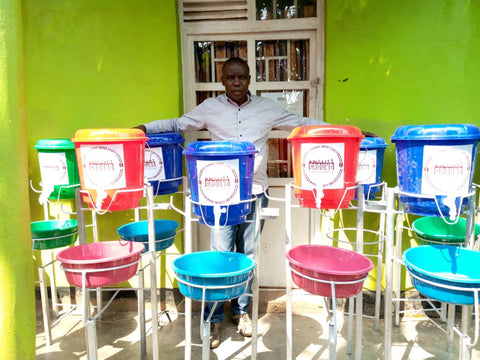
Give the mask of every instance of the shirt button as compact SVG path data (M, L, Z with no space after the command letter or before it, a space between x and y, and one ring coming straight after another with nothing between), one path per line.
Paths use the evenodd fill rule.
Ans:
M239 121L239 125L240 124L243 122Z

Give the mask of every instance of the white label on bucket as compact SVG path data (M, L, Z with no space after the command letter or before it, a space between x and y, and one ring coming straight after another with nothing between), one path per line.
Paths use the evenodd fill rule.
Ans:
M240 183L239 159L231 159L220 161L214 161L196 160L199 197L199 203L203 205L224 205L232 203L238 203L240 200L239 181Z
M157 147L153 148L145 148L145 162L144 175L148 180L153 181L165 180L166 176L165 177L165 172L163 158L163 151L161 147Z
M301 187L305 189L314 189L320 186L326 189L340 189L344 188L344 143L327 143L323 144L313 143L302 143L301 148L302 170Z
M47 185L64 185L69 184L68 174L67 167L66 154L61 152L55 153L51 153L39 152L38 154L41 177L43 186Z
M90 189L118 189L126 187L125 165L124 150L123 144L109 144L107 145L81 145L80 150L85 184L85 188Z
M356 179L359 184L374 184L376 181L377 154L377 149L373 150L361 150L359 153L357 172L357 177Z
M468 193L470 186L469 182L470 178L472 158L472 149L473 145L446 146L424 146L423 155L423 164L421 184L421 193L429 195L465 195Z

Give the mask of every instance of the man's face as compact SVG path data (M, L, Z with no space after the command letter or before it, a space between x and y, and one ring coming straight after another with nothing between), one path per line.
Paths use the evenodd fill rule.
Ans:
M250 83L250 77L248 67L247 67L240 63L232 63L227 65L224 69L224 73L222 75L222 84L224 85L227 95L234 101L239 105L243 104L247 99L248 88Z

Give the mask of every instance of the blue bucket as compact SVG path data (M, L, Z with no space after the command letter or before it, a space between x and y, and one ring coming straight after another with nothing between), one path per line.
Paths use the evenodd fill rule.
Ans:
M403 260L411 277L412 283L419 292L428 297L436 300L454 304L465 305L470 305L474 304L474 291L478 291L480 288L480 252L473 250L455 246L445 245L424 245L416 247L410 248L403 253Z
M381 188L382 180L383 161L384 157L385 149L388 146L383 138L377 137L368 137L361 140L357 172L357 182L363 186L365 199L374 199Z
M255 261L244 254L232 252L210 251L202 251L184 255L174 260L172 264L172 267L179 282L179 290L185 296L195 300L202 300L203 294L203 289L205 289L205 301L224 301L235 298L246 292L248 281L255 266Z
M252 143L235 141L197 141L189 144L183 153L186 155L194 213L199 217L201 223L216 227L240 224L244 222L251 209L254 163L255 155L257 151Z
M400 200L403 204L405 212L423 216L442 216L454 218L461 214L468 201L467 196L471 190L474 172L475 158L480 137L480 130L476 125L452 124L448 125L426 125L404 126L397 129L391 139L396 145L397 169L398 186L401 193Z
M155 220L154 224L155 230L155 251L161 251L170 247L174 242L176 234L176 230L179 226L178 222L171 220ZM145 246L144 252L149 251L148 226L148 221L139 221L123 225L116 230L122 240L140 242Z
M177 192L182 183L183 167L183 158L182 153L184 140L181 134L175 133L160 133L158 134L148 134L149 140L147 140L145 150L145 164L144 171L146 179L152 184L154 195L163 195Z

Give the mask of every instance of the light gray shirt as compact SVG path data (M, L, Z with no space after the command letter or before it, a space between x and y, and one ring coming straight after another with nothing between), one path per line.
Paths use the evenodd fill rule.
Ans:
M212 140L217 141L231 140L252 142L258 151L256 155L254 167L253 194L258 194L266 190L268 186L267 167L267 143L269 132L273 129L277 129L290 131L299 126L320 125L326 123L310 118L299 116L285 109L272 100L260 96L250 95L248 100L240 106L228 98L225 93L215 98L208 98L188 113L178 118L166 120L159 120L144 124L147 133L175 132L182 133L204 129L207 129L210 133Z

